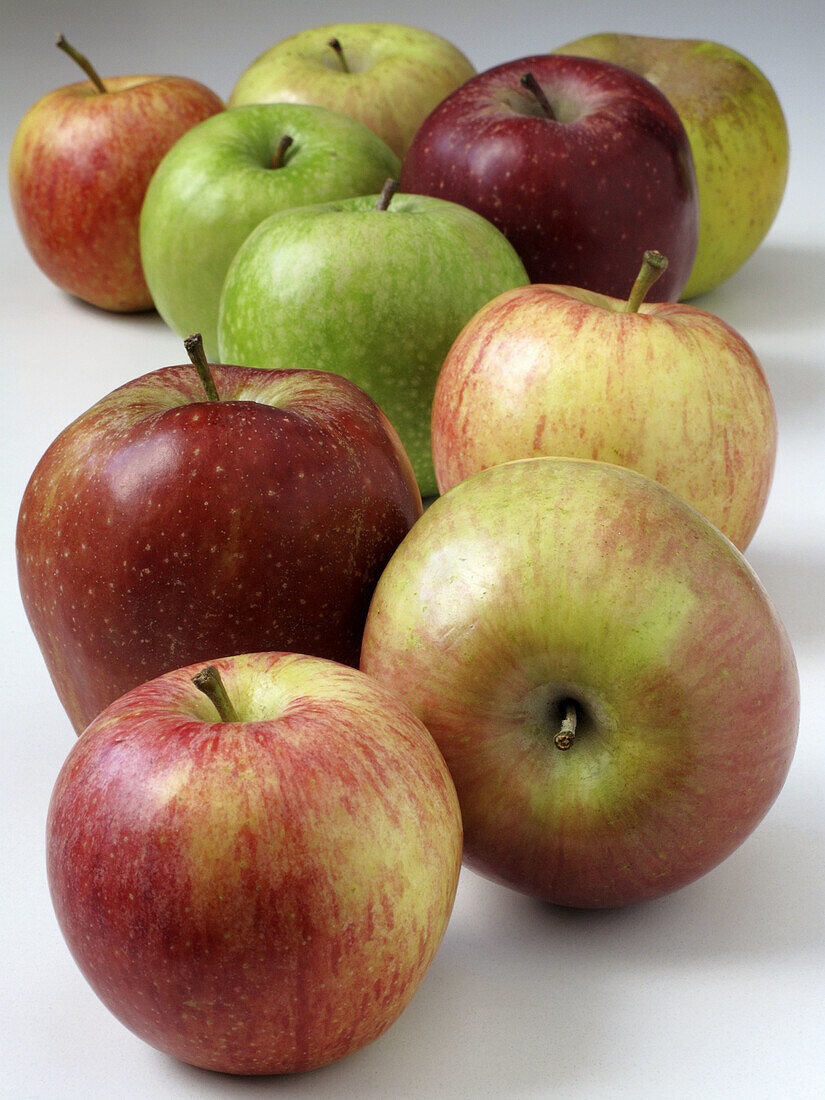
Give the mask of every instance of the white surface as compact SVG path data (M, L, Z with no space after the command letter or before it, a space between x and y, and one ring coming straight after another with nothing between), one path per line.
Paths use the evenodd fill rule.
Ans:
M3 716L0 971L0 1097L33 1098L293 1096L334 1097L813 1098L825 1095L825 821L825 751L820 716L825 708L825 451L821 429L825 415L825 217L820 184L825 174L821 121L825 95L822 21L808 0L774 6L703 0L679 7L638 0L631 7L581 0L575 5L510 3L284 2L161 0L49 3L5 4L0 25L1 123L5 150L25 109L47 90L76 79L71 64L51 45L58 30L95 59L103 73L154 71L193 75L226 96L245 65L280 37L321 22L381 19L437 30L464 50L480 69L602 30L715 39L744 52L770 76L787 111L793 145L790 181L781 214L763 247L739 273L700 303L733 324L760 354L775 395L780 429L779 456L769 509L747 554L786 621L799 660L803 706L798 752L784 791L759 829L727 862L697 883L657 903L604 914L552 910L464 872L450 929L426 980L401 1020L377 1043L335 1066L295 1079L236 1080L193 1070L152 1050L124 1029L94 997L68 953L54 919L45 882L43 832L49 792L74 736L53 690L19 602L13 551L17 511L26 480L43 451L64 425L115 386L145 371L183 359L178 340L155 316L116 318L67 299L37 271L20 242L4 193L0 206L0 277L2 502Z

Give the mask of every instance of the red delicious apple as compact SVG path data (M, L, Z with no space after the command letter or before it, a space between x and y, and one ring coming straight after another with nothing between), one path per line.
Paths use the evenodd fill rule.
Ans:
M54 788L47 823L47 874L59 924L79 967L103 1003L142 1039L173 1056L203 1068L246 1075L308 1070L342 1057L377 1038L402 1013L434 957L450 916L460 870L462 833L456 793L443 759L426 729L390 691L354 669L303 655L264 653L219 660L210 672L196 665L166 674L118 698L87 730L71 750Z
M133 686L180 665L224 655L276 648L306 652L357 666L363 624L373 587L396 545L421 513L421 500L409 460L386 417L363 391L341 377L326 371L257 369L226 365L211 368L220 400L208 400L196 369L190 365L167 367L127 383L97 403L60 434L37 465L22 500L17 531L18 574L24 605L59 695L78 733L111 701Z
M148 75L118 76L101 79L85 58L75 52L60 35L58 42L91 75L89 80L55 90L37 101L24 116L16 133L10 154L9 177L12 204L23 239L39 268L62 289L90 303L112 311L137 311L152 308L152 299L143 276L138 241L139 217L144 195L156 166L178 138L195 124L224 109L224 103L204 85L185 77Z
M695 175L688 139L678 115L663 94L642 77L607 62L545 54L508 62L472 77L434 109L417 132L403 162L399 190L438 196L468 206L493 222L516 248L532 281L573 285L621 298L629 295L644 249L655 248L667 255L671 263L657 290L663 300L677 299L690 274L697 246L699 214Z

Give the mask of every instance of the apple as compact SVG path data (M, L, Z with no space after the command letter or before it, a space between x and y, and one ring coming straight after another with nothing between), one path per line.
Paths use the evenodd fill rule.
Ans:
M60 36L57 44L78 62L91 79L57 89L38 100L25 114L15 134L10 153L9 182L12 205L23 240L37 265L56 285L75 296L104 309L125 312L147 310L154 304L141 267L138 233L140 211L149 180L167 150L194 125L224 109L224 103L204 85L184 77L152 75L115 76L102 80L88 61Z
M418 987L440 944L451 913L461 862L461 820L454 785L428 731L391 692L354 669L305 655L259 652L177 670L133 689L110 705L75 744L59 774L50 803L47 826L48 878L58 922L74 958L97 995L118 1019L148 1043L190 1064L239 1075L309 1070L343 1057L377 1038L398 1018Z
M336 110L362 122L382 138L400 156L404 155L416 130L430 112L443 98L476 73L474 66L455 46L436 34L408 26L380 23L337 23L305 30L273 45L244 71L230 94L230 106L263 102L290 102L314 104Z
M647 252L634 294L626 301L571 287L534 284L500 294L469 321L449 351L437 382L432 411L432 456L441 493L478 470L510 460L545 455L597 459L633 468L664 484L697 508L743 551L755 533L768 499L776 457L777 429L773 397L758 358L745 340L720 318L687 304L644 304L643 297L667 263L660 253Z
M621 298L630 292L644 248L655 248L669 257L670 265L658 288L663 300L678 299L694 261L698 228L698 206L693 165L685 129L664 95L637 75L605 62L548 55L522 58L499 65L472 78L444 100L421 125L404 159L399 184L401 191L433 195L469 206L499 227L521 256L531 281L573 285Z
M393 423L410 458L423 496L437 492L430 445L430 412L437 376L452 342L469 319L496 294L529 281L523 265L506 238L490 223L467 208L432 197L392 194L392 180L381 194L296 209L270 216L247 238L232 262L223 288L219 316L219 350L223 360L259 367L319 368L342 374L370 394Z
M166 367L126 383L98 402L60 433L39 462L24 492L17 527L17 563L23 604L59 696L78 734L110 702L136 685L181 665L213 657L269 649L295 650L356 665L370 596L384 564L423 508L412 470L392 426L369 398L344 378L322 371L262 371L230 365L207 366L195 343L191 351L205 382L191 365Z
M217 357L217 324L220 293L230 263L245 238L264 218L280 209L379 191L388 175L397 175L399 159L376 135L358 122L325 108L292 103L232 108L192 129L163 159L148 188L140 220L140 244L144 271L160 315L180 337L200 331L208 356Z
M464 822L467 863L501 883L549 902L576 907L611 907L652 899L684 886L718 864L750 834L780 792L793 755L798 725L799 683L791 645L776 610L739 551L689 504L639 472L591 460L541 457L514 461L478 472L435 501L398 547L375 590L364 633L361 668L395 689L432 733L455 780Z
M686 299L707 292L731 276L757 248L773 222L784 194L789 162L789 142L786 122L779 100L769 80L750 60L729 47L708 40L659 38L624 34L596 34L569 43L559 49L559 53L596 58L626 67L655 84L674 105L687 131L695 166L700 212L698 246L693 268L682 294Z

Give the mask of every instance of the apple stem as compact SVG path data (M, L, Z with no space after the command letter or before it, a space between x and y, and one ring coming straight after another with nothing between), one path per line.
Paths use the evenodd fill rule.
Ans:
M565 751L571 748L575 739L577 722L577 713L575 703L571 700L567 700L565 710L565 716L563 720L559 731L554 738L554 744L560 750Z
M211 700L222 722L238 722L239 718L225 688L219 672L213 665L204 668L193 677L192 683Z
M203 347L202 337L200 333L195 333L184 339L184 345L191 362L195 366L204 388L208 401L219 401L220 399Z
M532 72L527 72L521 76L520 81L521 85L532 94L548 119L555 121L555 115L548 99L545 93Z
M642 266L633 286L625 307L625 312L634 313L638 311L648 292L653 285L665 271L668 265L668 260L661 252L654 250L648 250L644 252Z
M328 45L336 54L340 62L343 72L349 73L350 71L345 58L341 44L338 38L334 37L328 41Z
M397 190L398 185L398 181L392 178L388 178L385 182L375 208L379 211L386 211L391 201Z
M73 47L68 43L63 34L58 34L55 45L73 59L87 75L94 85L99 93L106 94L107 90L100 77L97 72L85 56L81 54Z
M272 157L271 168L278 169L284 166L284 158L287 151L293 143L293 138L287 134L283 134L280 138L278 144Z

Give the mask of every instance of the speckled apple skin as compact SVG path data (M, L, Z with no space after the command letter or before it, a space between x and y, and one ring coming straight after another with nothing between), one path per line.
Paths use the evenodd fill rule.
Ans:
M146 75L103 78L108 92L100 94L89 80L50 92L28 110L15 135L9 160L9 182L12 204L21 234L37 266L60 288L92 304L112 311L127 312L151 309L153 302L142 271L138 235L139 214L150 178L166 152L189 128L224 109L222 100L202 84L183 77Z
M167 367L126 384L91 408L60 434L39 462L24 493L17 526L18 573L23 603L58 693L78 734L113 699L141 682L195 660L274 648L304 652L356 665L368 603L380 571L423 507L411 467L393 428L370 399L345 379L318 371L266 372L232 366L212 367L221 401L207 402L193 366Z
M777 443L776 413L769 385L754 350L737 332L716 316L689 305L670 303L643 304L638 312L624 313L625 302L570 287L535 284L500 295L475 315L455 341L440 372L433 403L431 448L441 493L480 469L513 459L549 455L595 459L633 468L655 479L696 507L743 551L750 542L764 513L774 472Z
M699 214L695 174L688 139L678 115L663 94L636 74L596 60L543 55L521 58L487 70L466 82L433 110L418 131L403 161L400 186L403 191L432 195L466 205L490 220L506 235L524 262L531 281L572 285L621 298L629 295L645 249L657 249L669 257L670 265L656 287L658 300L676 300L687 282L696 252ZM541 117L534 98L520 86L520 77L531 71L548 98L557 118Z
M684 886L710 870L745 840L774 802L787 775L796 742L799 714L799 681L791 644L774 606L738 550L694 509L654 481L621 467L585 460L534 457L489 468L461 483L433 503L397 550L376 588L365 630L360 667L394 689L427 726L444 754L458 791L464 822L466 859L472 867L524 893L571 907L612 907L656 898ZM573 698L582 717L573 745L564 752L553 744L560 727L559 703Z
M391 692L354 669L295 654L255 654L215 662L242 721L221 724L210 703L190 682L199 665L173 672L128 693L101 714L74 746L55 784L47 822L47 873L58 921L75 959L98 996L125 1025L162 1051L202 1068L240 1074L289 1073L324 1065L370 1043L397 1019L418 987L442 939L454 900L461 860L461 820L455 790L441 755L424 727Z
M308 29L275 44L248 67L231 91L229 106L266 102L304 103L327 107L362 122L382 138L399 156L403 156L420 124L437 104L477 71L465 55L445 39L429 31L392 23L338 23ZM335 52L328 46L331 39L339 40L349 71L345 72Z

